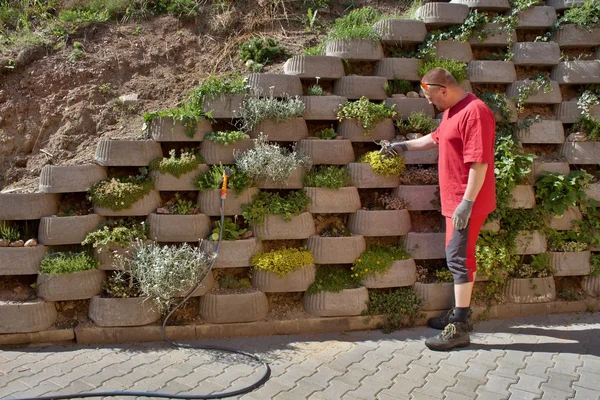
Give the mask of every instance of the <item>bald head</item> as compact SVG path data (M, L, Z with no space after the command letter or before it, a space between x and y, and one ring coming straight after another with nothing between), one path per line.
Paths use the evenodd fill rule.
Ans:
M427 83L433 83L443 85L449 88L455 87L459 86L456 80L450 72L445 69L437 67L439 68L434 68L428 71L422 78L422 82Z

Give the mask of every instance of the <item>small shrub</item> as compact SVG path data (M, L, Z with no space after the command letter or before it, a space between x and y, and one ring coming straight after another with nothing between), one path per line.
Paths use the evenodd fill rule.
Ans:
M329 31L326 40L326 42L338 39L344 39L348 40L359 39L364 39L379 40L380 36L373 27L376 22L384 16L381 13L375 9L370 7L366 7L354 10L343 17L335 19L334 24Z
M266 37L262 38L254 38L241 44L239 55L241 61L246 63L253 71L258 72L261 70L264 65L272 63L277 57L283 57L287 54L284 47L279 45L278 41L272 38Z
M542 176L536 180L536 191L535 196L540 201L542 209L553 215L560 216L564 214L569 207L574 207L586 198L585 190L591 181L593 176L583 170L575 170L566 175L549 173Z
M20 239L20 233L18 228L10 226L4 225L0 225L0 239L1 239L7 242L11 242L16 241Z
M386 315L386 321L382 328L385 333L389 333L402 327L407 326L412 326L421 315L422 301L415 293L412 287L395 289L388 291L369 291L369 297L368 308L363 315Z
M230 169L231 175L228 179L227 188L235 190L237 195L238 195L250 187L250 179L246 173L237 169L233 166L225 166L221 165L213 165L207 173L200 175L194 179L194 185L202 191L221 188L225 169Z
M335 266L327 266L321 265L317 268L314 282L309 287L307 290L307 294L315 294L321 292L331 292L336 293L346 289L354 289L361 286L360 280L356 279L350 271L346 268Z
M193 139L196 133L196 125L203 119L210 119L211 117L210 113L204 113L202 109L192 102L188 103L183 103L178 107L167 110L156 111L147 113L144 116L144 122L149 125L155 118L170 118L175 122L179 122L183 124L185 128L185 135Z
M114 271L112 275L108 277L106 281L103 282L102 286L104 293L104 297L117 298L129 298L142 296L139 284L131 275L128 271Z
M322 96L326 95L326 93L322 87L317 84L315 85L313 85L308 88L308 95L311 96Z
M86 237L82 243L82 245L91 245L95 248L98 247L111 246L115 245L126 246L138 240L142 241L147 239L148 228L144 221L140 222L133 219L120 219L118 220L113 220L108 222L95 231L87 234Z
M585 133L589 140L595 141L600 138L600 121L592 116L587 117L587 116L581 119L574 124L568 132L581 132Z
M40 272L47 274L66 274L95 269L97 265L97 261L87 253L73 253L58 252L47 254L41 262L40 267Z
M380 245L370 245L356 260L351 268L354 278L362 279L368 276L377 274L384 275L389 269L395 260L405 260L410 258L410 256L402 247L391 247Z
M215 99L221 96L236 94L246 94L249 90L247 84L242 76L238 74L230 74L219 77L213 75L205 80L197 87L192 90L189 96L191 102L196 109L202 110L206 101Z
M337 189L341 187L348 186L350 183L350 175L346 166L320 166L313 169L304 177L304 185L310 187L317 187Z
M428 116L422 112L413 112L406 121L397 121L396 124L398 126L400 133L406 134L407 133L417 133L428 134L432 132L437 128L438 124L437 120Z
M291 151L276 144L268 143L267 139L264 135L260 135L255 141L254 148L243 152L235 152L234 155L237 169L246 173L251 180L256 181L262 180L263 181L274 182L283 185L287 185L288 180L294 171L300 167L310 170L312 163L309 157L298 151L294 147Z
M600 3L596 0L589 0L582 4L578 4L566 10L561 18L561 24L575 24L584 28L590 31L594 28L600 25Z
M239 131L219 131L217 132L211 132L205 135L204 140L209 140L221 145L226 146L237 142L241 140L249 138L249 136L243 132Z
M330 140L336 138L337 134L333 128L325 128L315 133L315 136L320 139L326 140Z
M169 151L169 156L161 159L159 158L152 161L149 166L150 170L158 170L163 173L167 173L177 177L177 178L186 173L193 171L203 162L202 157L198 154L194 154L194 152L187 149L183 149L178 157L174 149Z
M451 59L439 58L432 58L424 61L419 65L417 72L420 77L423 77L426 73L432 69L437 68L443 68L450 72L459 84L463 81L468 78L467 65L466 63Z
M130 176L122 178L111 178L99 182L95 184L90 188L88 193L90 201L97 207L108 208L116 211L130 208L134 203L141 199L146 195L154 188L154 184L152 180L148 179L147 173L142 172L142 174L137 176Z
M387 177L398 176L402 173L405 167L405 161L400 157L394 157L390 158L378 153L378 151L372 151L364 154L356 161L360 163L369 163L373 171L378 174L383 175Z
M380 104L373 103L363 96L357 102L347 102L339 106L337 113L338 121L342 121L345 119L354 119L365 129L365 135L368 135L370 131L374 129L376 125L384 121L385 119L394 117L397 114L393 106L389 107L383 102Z
M86 56L86 52L82 49L74 47L67 57L68 61L72 62L76 62L82 59Z
M284 122L296 117L302 116L305 110L305 103L298 97L287 97L283 99L277 99L272 97L266 98L249 97L243 104L242 109L242 120L241 129L247 132L258 126L262 121L271 120L277 123Z
M224 220L222 238L222 240L229 240L227 241L235 240L239 240L244 233L246 233L247 229L241 228L233 221L231 217L226 217ZM218 241L219 237L219 233L221 228L221 220L213 222L215 226L210 237L210 239L214 241Z
M388 97L390 97L394 94L406 94L411 91L413 91L412 85L409 81L405 80L393 79L392 81L385 84L384 88Z
M285 197L281 197L279 194L271 192L260 192L254 196L252 202L241 206L244 219L250 224L257 224L261 226L264 224L264 217L271 215L282 215L286 221L290 221L292 216L300 214L306 210L311 200L304 190L290 191Z
M167 202L165 205L170 214L179 215L194 215L199 213L200 209L198 205L195 201L189 199L187 200L181 197L180 193L175 193L174 198Z
M284 276L291 272L305 267L306 266L314 263L314 259L311 252L307 250L303 250L295 248L284 248L279 250L275 250L267 253L260 252L254 255L251 259L251 266L258 270L263 270L274 273L280 276Z

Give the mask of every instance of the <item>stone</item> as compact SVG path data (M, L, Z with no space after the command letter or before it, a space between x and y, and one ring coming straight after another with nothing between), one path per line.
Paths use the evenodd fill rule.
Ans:
M9 247L9 242L5 241L4 239L0 239L0 247Z
M338 57L341 59L345 59L353 61L378 61L384 57L383 49L380 42L366 39L357 39L353 40L339 39L327 43L325 52L326 56Z
M163 154L160 144L153 140L111 140L101 139L98 143L96 150L95 161L102 166L129 166L146 167L156 158L162 158Z
M588 135L583 132L573 132L567 137L567 141L570 142L584 142L589 140Z
M396 79L401 79L411 81L419 81L420 77L417 72L419 66L420 60L411 58L382 58L379 62L374 72L374 76L382 76L389 80Z
M600 83L600 60L577 60L575 61L561 62L553 68L550 78L556 81L560 84L591 84Z
M92 214L77 216L69 216L59 217L55 216L49 217L42 217L40 221L38 232L38 239L41 244L46 245L61 245L80 244L88 234L96 230L101 223L104 222L104 218L98 215Z
M469 6L462 4L456 4L436 2L432 3L427 3L417 9L416 13L417 19L421 20L428 26L432 26L437 27L461 24L464 22L468 15L469 11Z
M386 44L395 44L400 45L412 43L419 44L423 42L427 34L426 24L422 21L402 19L384 19L379 21L374 25L374 29L381 35L381 41Z
M279 74L275 74L253 73L248 76L247 81L248 86L252 89L254 93L262 97L267 97L271 96L275 97L296 96L303 96L302 84L298 76Z
M487 36L482 41L476 36L471 37L467 42L473 47L505 47L509 45L509 43L513 43L517 41L517 35L515 31L513 31L509 41L508 33L504 30L502 25L497 23L487 23L483 28L483 32L485 32Z
M564 123L574 123L582 118L582 110L578 108L576 99L571 101L564 101L554 106L554 114L557 119ZM590 112L593 117L600 119L600 105L596 105L598 106L591 107Z
M332 79L338 79L345 75L342 59L338 57L322 56L303 56L297 55L287 60L284 66L284 74L297 76L301 78L314 78L318 77L325 80Z
M588 142L572 142L566 141L561 148L561 155L565 157L570 164L583 164L596 165L600 164L600 142L586 141Z
M556 10L552 7L544 6L536 6L520 12L519 11L517 29L523 30L542 29L548 29L556 22L557 18Z
M467 63L473 60L473 55L470 43L465 42L450 40L445 40L443 41L439 41L435 43L436 53L437 57L441 58L452 59L462 62L466 62Z
M577 47L581 48L588 47L595 47L600 45L600 28L595 28L590 31L586 30L586 29L575 24L564 24L551 38L551 40L559 44L560 48L573 48Z
M373 76L345 76L334 82L333 94L355 100L359 99L363 96L371 100L384 100L388 98L384 87L387 82L387 79L383 77Z
M136 105L138 101L138 95L137 93L133 93L131 94L123 95L119 97L119 99L122 103L125 106L129 106Z
M411 91L407 93L406 92L406 97L409 98L416 99L420 98L419 94L417 92Z
M553 66L559 64L561 54L559 45L554 42L521 42L513 44L513 51L514 55L512 61L517 66Z
M87 191L92 185L107 178L107 168L94 164L84 164L82 165L58 166L48 165L44 166L41 172L40 179L39 190L44 193L60 193L83 192Z
M538 93L527 98L524 103L527 104L558 104L562 102L562 97L560 89L558 82L550 80L551 92L545 93L541 88ZM507 89L507 96L511 98L518 98L518 90L520 87L532 85L530 80L522 80L520 81L516 81L510 85Z
M450 3L453 4L462 4L466 5L470 8L482 11L490 11L499 12L506 11L510 10L511 6L509 0L451 0Z
M9 247L24 247L24 241L22 240L18 240L16 241L10 242Z
M467 70L468 70L469 78L470 82L475 83L488 83L503 84L511 83L516 80L517 77L515 68L513 62L501 61L486 61L474 60L469 62Z
M546 2L547 6L553 7L558 11L566 10L567 9L576 6L584 4L587 0L547 0Z
M542 120L533 123L529 128L519 131L517 135L520 142L526 144L562 144L565 139L563 125L561 121L555 120Z

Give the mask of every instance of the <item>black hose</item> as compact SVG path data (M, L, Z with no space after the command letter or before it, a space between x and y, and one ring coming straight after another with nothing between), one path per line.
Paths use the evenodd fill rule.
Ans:
M261 378L251 385L233 391L202 395L200 394L190 394L186 395L157 392L112 391L106 392L85 392L76 394L52 395L33 397L14 398L9 400L56 400L80 398L95 397L143 397L158 398L181 399L220 399L244 394L252 391L261 386L270 378L271 372L270 366L265 361L260 359L256 356L242 351L230 348L218 346L203 346L186 343L176 342L169 338L166 333L166 324L168 320L176 310L180 308L192 295L199 286L202 279L200 279L183 300L172 309L164 320L161 329L162 334L165 341L175 347L188 349L211 350L242 355L256 361L265 367L265 372ZM221 200L221 224L219 232L219 237L215 251L215 256L212 261L208 270L209 274L216 261L216 256L219 252L224 223L224 198L222 195Z

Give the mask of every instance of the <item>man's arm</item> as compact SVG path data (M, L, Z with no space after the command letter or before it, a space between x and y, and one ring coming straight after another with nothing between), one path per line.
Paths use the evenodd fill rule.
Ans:
M404 142L407 146L407 150L425 150L433 148L439 145L432 139L431 134L426 135L422 137Z
M486 175L488 164L479 162L471 163L466 190L463 198L474 202L478 194L483 185Z

